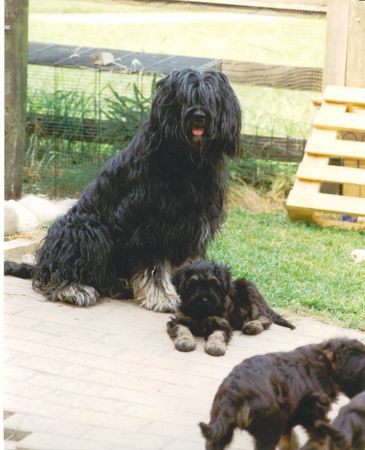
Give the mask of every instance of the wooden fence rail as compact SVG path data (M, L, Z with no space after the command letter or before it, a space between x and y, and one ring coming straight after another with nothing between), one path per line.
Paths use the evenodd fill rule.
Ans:
M255 85L291 89L315 91L322 91L322 81L323 71L321 68L309 67L301 67L267 64L243 61L229 60L222 60L222 71L228 76L231 81Z

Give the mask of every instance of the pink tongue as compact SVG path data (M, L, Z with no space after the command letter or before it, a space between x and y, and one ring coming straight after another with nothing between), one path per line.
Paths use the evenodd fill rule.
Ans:
M193 128L192 130L192 134L195 136L202 136L204 133L204 128Z

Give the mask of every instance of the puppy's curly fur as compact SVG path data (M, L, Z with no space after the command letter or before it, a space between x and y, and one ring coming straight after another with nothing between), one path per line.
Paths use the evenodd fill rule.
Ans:
M294 326L270 308L258 290L253 282L243 279L233 281L229 270L226 266L213 262L201 260L185 264L177 271L173 278L173 282L181 299L180 312L167 323L168 334L175 340L175 348L181 351L190 351L195 349L194 336L202 336L207 340L205 348L206 352L215 356L222 356L225 352L225 348L231 337L233 330L239 330L246 334L258 334L274 323L293 329Z
M171 280L172 271L186 260L203 255L207 245L219 228L224 218L224 207L227 185L226 157L232 157L239 148L241 121L241 113L238 101L225 75L214 71L199 72L195 70L186 69L174 72L158 82L149 120L143 126L127 148L108 162L98 177L87 187L74 207L52 225L37 255L35 267L22 265L20 269L23 276L25 270L32 279L34 287L41 290L48 298L85 306L94 304L100 295L107 295L125 297L129 295L128 284L132 286L135 298L146 308L161 311L176 311L180 301ZM5 265L5 274L18 276L17 267L7 261Z
M317 420L316 425L311 438L300 450L365 450L365 391L364 391L352 398L350 402L341 408L338 415L330 424L326 421Z
M235 428L246 430L255 438L256 450L274 450L279 441L281 449L288 448L292 429L295 425L303 425L311 437L315 431L317 420L326 420L326 414L332 401L336 399L339 391L350 397L352 397L365 389L365 345L358 340L342 339L330 339L322 343L300 347L290 352L272 353L247 359L235 367L218 389L212 406L209 424L199 423L206 442L206 450L222 450L231 442ZM319 400L322 405L320 409L313 407Z

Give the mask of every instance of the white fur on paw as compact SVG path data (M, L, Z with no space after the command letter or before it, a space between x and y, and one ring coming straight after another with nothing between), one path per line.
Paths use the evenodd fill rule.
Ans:
M218 331L213 332L208 338L205 345L205 352L210 355L213 356L222 356L224 355L226 351L226 347L225 338L224 332L220 331L216 330Z
M196 342L192 339L188 337L180 337L175 340L175 346L176 350L183 352L187 352L194 351L196 348Z
M96 303L100 296L98 292L94 288L90 286L73 283L62 288L58 291L56 295L58 300L64 302L74 304L80 306L91 306Z
M365 261L365 249L356 249L352 251L351 254L352 259L357 263L360 262Z
M171 281L170 268L167 264L166 266L162 266L160 278L157 280L154 279L153 274L150 274L146 271L136 274L132 279L132 285L135 298L144 308L158 312L176 312L180 306L181 300L176 291Z
M196 346L196 341L195 343L194 337L189 328L183 325L177 325L176 333L176 337L174 345L177 350L183 352L189 352L195 350Z
M147 309L152 310L158 312L176 312L180 304L180 299L177 295L169 297L163 292L159 292L154 295L146 297L140 301L141 306L145 307Z

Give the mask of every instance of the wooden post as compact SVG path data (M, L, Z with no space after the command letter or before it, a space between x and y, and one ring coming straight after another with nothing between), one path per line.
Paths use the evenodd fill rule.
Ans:
M28 48L28 0L6 0L5 5L5 121L5 199L19 198L21 194L21 190L23 174L23 164L25 148L26 104Z
M334 85L365 88L365 52L364 48L365 38L365 0L329 0L328 4L327 23L327 45L323 89L328 85ZM350 184L344 184L342 188L343 195L358 197L365 197L365 188L363 187ZM363 161L349 160L344 160L344 167L365 168L365 164ZM363 140L365 136L354 133L346 139Z
M357 87L365 88L365 53L364 49L365 35L365 0L329 0L328 4L327 23L327 44L323 88L330 85Z

